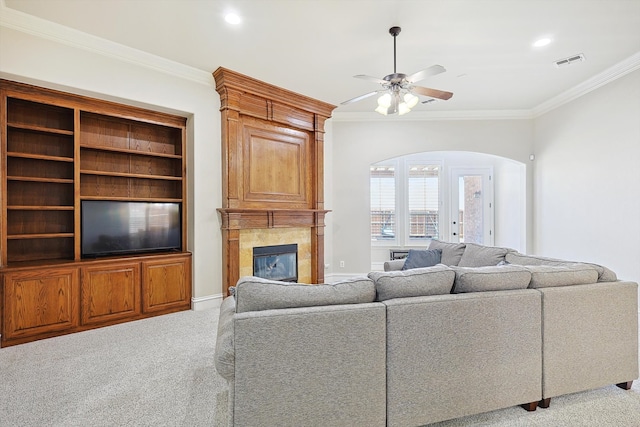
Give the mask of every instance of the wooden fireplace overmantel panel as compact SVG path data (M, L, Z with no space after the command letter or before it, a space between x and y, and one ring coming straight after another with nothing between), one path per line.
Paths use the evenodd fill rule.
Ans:
M237 281L239 273L239 231L250 229L300 227L309 228L312 242L312 281L319 284L324 278L324 217L328 211L324 210L324 125L335 106L255 79L221 67L213 73L221 103L223 201L220 213L223 236L223 284L224 292Z

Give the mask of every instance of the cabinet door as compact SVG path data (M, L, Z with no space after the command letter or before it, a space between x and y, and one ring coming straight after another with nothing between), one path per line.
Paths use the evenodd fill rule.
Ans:
M82 268L82 307L81 320L83 325L107 322L137 316L141 313L140 292L140 264L136 263L98 266Z
M191 257L179 256L174 258L166 258L162 260L147 261L143 262L143 310L145 313L149 312L170 311L188 308L190 307L191 294Z
M79 299L79 274L77 268L49 268L36 271L9 272L4 275L4 307L3 340L26 337L71 329L77 327L78 323Z

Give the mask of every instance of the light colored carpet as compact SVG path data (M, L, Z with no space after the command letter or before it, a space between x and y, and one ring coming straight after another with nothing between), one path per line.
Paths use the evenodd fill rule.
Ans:
M0 354L0 426L40 427L105 426L225 426L227 395L226 382L216 373L213 361L218 310L187 311L1 349ZM628 392L613 386L552 399L550 408L529 413L516 407L433 424L432 427L494 426L499 427L598 427L615 426L640 427L640 385L637 380Z

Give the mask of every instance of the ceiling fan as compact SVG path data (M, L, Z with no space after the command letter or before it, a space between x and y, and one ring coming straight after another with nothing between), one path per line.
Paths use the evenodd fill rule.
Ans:
M396 38L401 31L400 27L394 26L389 29L389 33L394 37L394 72L380 79L375 77L364 75L357 75L353 77L380 83L383 89L364 94L343 102L340 104L345 105L362 100L382 92L382 94L378 99L378 106L375 111L384 115L397 113L400 115L407 113L418 103L419 99L414 93L432 98L424 102L429 102L435 99L448 100L453 96L453 93L414 85L415 83L424 79L427 77L439 74L446 71L441 65L434 65L410 75L399 73L396 72Z

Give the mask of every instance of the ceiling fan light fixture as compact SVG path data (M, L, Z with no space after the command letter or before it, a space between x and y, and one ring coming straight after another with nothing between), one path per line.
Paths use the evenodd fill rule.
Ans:
M403 115L411 111L411 109L406 102L401 102L398 107L398 113L399 115Z
M391 94L389 93L385 93L378 98L378 106L380 107L384 107L386 110L391 104Z
M377 112L381 114L386 116L388 111L388 107L387 107L380 105L374 110Z
M410 109L416 106L419 101L418 97L409 92L407 92L404 96L404 100L406 104L409 108Z

